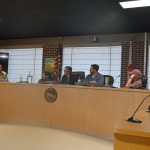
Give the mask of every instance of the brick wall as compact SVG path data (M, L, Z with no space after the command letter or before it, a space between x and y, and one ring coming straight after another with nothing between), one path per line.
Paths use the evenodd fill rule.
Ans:
M142 41L133 41L132 44L132 63L135 68L140 69L143 74L144 66L144 42ZM122 42L122 56L121 73L121 87L124 87L127 81L128 74L128 70L127 70L129 54L130 42ZM43 50L43 59L42 72L45 72L45 62L44 64L45 58L55 58L53 57L57 58L60 53L62 58L62 44L50 44L48 45L44 45ZM61 65L58 69L59 74L58 76L60 77L62 67Z
M132 63L135 68L140 70L143 74L144 66L144 42L142 41L133 41L132 44ZM122 57L121 72L121 87L124 87L127 81L127 77L128 75L127 71L128 71L127 67L128 65L129 53L130 43L128 42L122 42Z

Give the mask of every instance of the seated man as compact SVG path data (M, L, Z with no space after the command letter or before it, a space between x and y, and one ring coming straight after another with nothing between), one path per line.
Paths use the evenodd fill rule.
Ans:
M64 72L64 74L61 80L61 84L69 84L73 85L75 83L75 79L73 74L72 73L72 68L70 66L66 66Z
M99 68L100 67L96 64L92 64L94 65L91 65L90 70L90 74L86 76L86 78L82 81L82 85L90 85L99 86L103 86L104 82L104 76L98 72Z
M42 74L42 78L39 80L39 83L45 83L49 80L48 79L45 72L43 72Z
M57 79L56 80L56 75L53 73L49 73L49 81L56 81Z
M125 87L130 88L141 88L142 86L142 79L141 81L142 74L140 70L138 69L134 69L130 74L130 76L127 82Z
M0 82L8 81L7 74L6 72L2 71L3 69L2 65L0 63Z

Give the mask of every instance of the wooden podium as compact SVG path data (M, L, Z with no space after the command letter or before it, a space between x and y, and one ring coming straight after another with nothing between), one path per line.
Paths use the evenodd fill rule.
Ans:
M114 150L150 150L150 113L145 111L141 111L134 117L142 120L142 123L135 123L124 121L122 123L115 127L114 135L115 139L114 146Z

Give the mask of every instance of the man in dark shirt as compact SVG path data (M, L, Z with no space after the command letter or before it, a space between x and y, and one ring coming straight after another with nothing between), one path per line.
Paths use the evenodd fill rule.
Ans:
M92 64L94 65L91 65L90 70L90 74L86 76L87 77L83 80L82 85L86 85L89 86L87 85L91 86L89 85L98 86L102 86L104 83L104 76L98 72L99 68L100 67L96 64Z
M49 80L48 79L45 72L43 72L42 74L42 78L39 80L39 83L45 83Z
M73 85L75 81L75 79L73 75L72 74L72 68L70 66L66 66L64 72L64 74L61 81L61 84L69 84Z
M45 84L50 83L56 83L56 77L54 73L50 73L46 72L47 73L43 72L42 74L42 78L40 79L38 83L40 83L44 84L45 82Z

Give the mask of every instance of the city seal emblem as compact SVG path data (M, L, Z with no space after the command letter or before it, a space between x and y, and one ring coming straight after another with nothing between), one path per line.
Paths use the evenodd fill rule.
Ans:
M57 97L57 93L56 89L52 88L47 88L49 89L46 89L44 94L45 100L49 103L54 103L56 101Z

